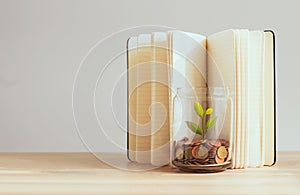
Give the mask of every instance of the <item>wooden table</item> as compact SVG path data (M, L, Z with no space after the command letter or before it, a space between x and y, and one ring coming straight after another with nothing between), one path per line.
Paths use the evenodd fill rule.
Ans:
M72 193L77 194L184 194L231 194L300 194L300 152L279 152L276 166L262 168L239 170L229 170L220 173L206 174L199 174L183 173L169 167L165 167L149 171L136 172L128 171L123 171L109 166L103 163L89 153L0 153L0 194L68 194ZM105 154L116 160L121 156L117 154Z

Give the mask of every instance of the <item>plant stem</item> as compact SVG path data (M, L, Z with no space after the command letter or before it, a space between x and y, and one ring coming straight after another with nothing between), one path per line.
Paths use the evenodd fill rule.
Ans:
M206 114L205 112L202 118L202 124L203 136L203 140L205 140L206 136L206 132L204 123L205 123Z

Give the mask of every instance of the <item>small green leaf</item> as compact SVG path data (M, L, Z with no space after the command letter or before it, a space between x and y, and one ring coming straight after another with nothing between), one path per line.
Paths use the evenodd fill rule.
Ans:
M203 135L203 131L200 126L195 123L188 121L186 121L186 123L190 130L191 130L195 133L198 134Z
M213 110L213 108L208 108L206 111L206 115L208 115L212 114Z
M194 102L194 108L196 113L201 117L203 117L203 113L204 115L203 111L204 113L202 105L198 102Z
M213 117L209 119L206 124L206 130L213 127L216 123L217 117Z

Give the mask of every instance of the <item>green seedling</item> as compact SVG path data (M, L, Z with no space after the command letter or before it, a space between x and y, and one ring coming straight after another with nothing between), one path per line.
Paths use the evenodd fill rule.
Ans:
M215 125L217 120L217 116L213 117L210 117L206 122L207 116L211 116L211 115L213 112L213 108L207 108L204 112L202 105L198 102L194 102L194 109L198 117L199 116L201 120L201 125L190 121L186 121L186 123L189 129L195 133L201 135L203 139L206 139L206 135L207 131Z

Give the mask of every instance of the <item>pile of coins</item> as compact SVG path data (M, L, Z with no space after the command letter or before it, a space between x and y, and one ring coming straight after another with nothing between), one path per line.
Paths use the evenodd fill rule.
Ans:
M190 141L186 138L183 139L179 141L178 141L175 147L175 158L174 160L176 164L180 163L182 165L200 165L217 164L221 164L225 162L229 159L229 143L228 141L223 139L215 140L196 140Z

